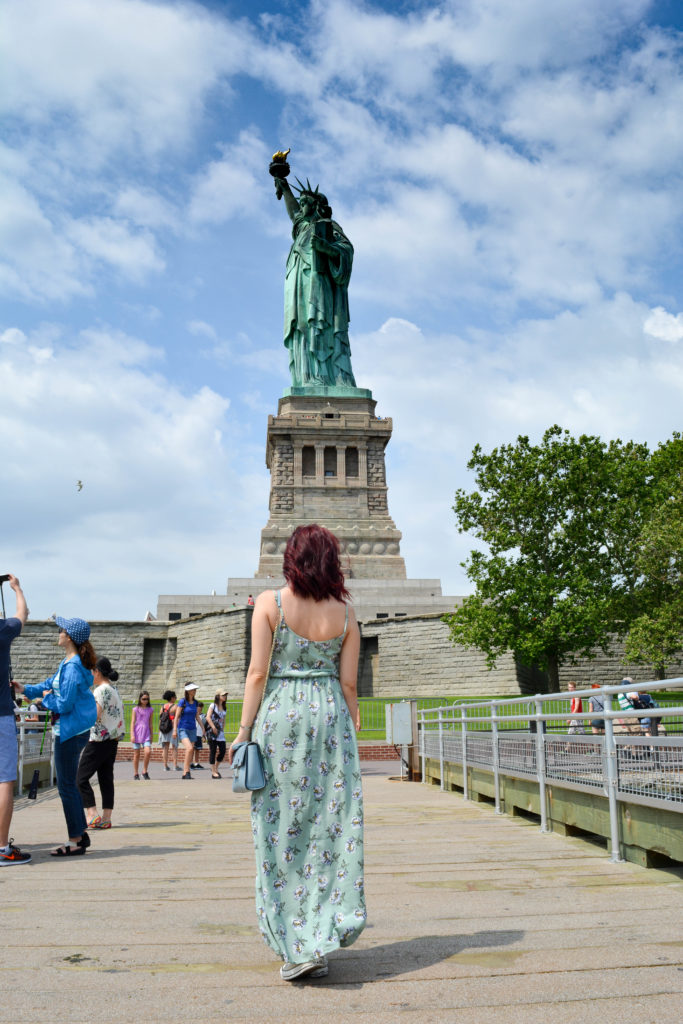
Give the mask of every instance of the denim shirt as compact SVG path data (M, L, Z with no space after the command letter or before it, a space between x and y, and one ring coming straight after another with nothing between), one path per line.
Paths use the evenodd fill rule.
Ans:
M41 700L44 708L59 713L59 738L63 742L90 729L97 719L97 705L90 688L93 682L93 674L83 666L79 655L62 662L57 673L40 684L24 686L24 695L30 699L41 697L44 690L51 688L52 682L60 671L59 694L51 693Z

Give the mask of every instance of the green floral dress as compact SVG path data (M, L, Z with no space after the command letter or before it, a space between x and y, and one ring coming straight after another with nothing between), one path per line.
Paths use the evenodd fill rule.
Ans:
M308 640L290 630L281 613L264 698L254 729L264 755L266 787L252 794L252 825L256 857L256 904L260 930L267 944L285 961L300 963L319 957L341 946L349 946L358 938L366 923L363 869L363 805L360 768L355 730L339 682L339 658L347 626L341 636L322 642ZM280 592L275 596L280 609Z

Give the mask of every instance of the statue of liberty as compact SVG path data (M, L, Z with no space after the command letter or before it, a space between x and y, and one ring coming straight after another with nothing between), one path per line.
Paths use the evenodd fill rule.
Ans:
M287 259L285 289L284 344L288 349L291 380L294 387L331 386L356 387L352 369L348 329L349 322L348 289L353 259L353 246L333 217L326 196L307 182L306 186L299 182L299 199L295 197L286 179L289 169L284 153L276 153L270 166L270 173L274 176L277 198L283 197L292 223L293 242Z

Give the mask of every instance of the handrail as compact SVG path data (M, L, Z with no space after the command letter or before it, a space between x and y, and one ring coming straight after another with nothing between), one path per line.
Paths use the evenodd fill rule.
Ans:
M418 749L422 764L422 781L426 783L426 757L439 761L441 789L445 789L444 760L462 764L464 799L469 799L469 772L474 765L493 772L496 811L500 811L500 776L504 774L537 778L542 832L548 831L547 784L604 793L608 797L612 861L621 862L619 802L630 800L683 813L683 787L680 780L683 763L683 735L654 736L663 720L683 717L683 705L658 705L654 708L613 707L612 698L616 693L683 691L683 675L672 679L594 687L588 689L475 701L460 700L443 706L418 710ZM588 699L601 695L605 708L571 713L566 707L569 698ZM566 730L566 722L583 722L602 719L604 732L578 733ZM619 733L618 724L631 731L629 720L651 719L647 736ZM546 732L543 723L561 721L565 727L559 732ZM632 760L639 752L650 760L633 768ZM561 700L566 708L549 711L545 705ZM526 729L500 727L524 721ZM449 737L449 750L457 753L445 757L445 738ZM531 723L541 723L530 737Z

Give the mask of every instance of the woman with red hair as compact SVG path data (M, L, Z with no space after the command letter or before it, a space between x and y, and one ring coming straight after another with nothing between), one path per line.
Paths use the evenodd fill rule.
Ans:
M317 525L298 527L288 541L282 569L288 586L277 592L266 591L256 599L252 623L252 655L246 681L240 729L229 753L231 763L234 745L255 737L263 752L267 785L252 795L252 825L256 856L256 902L260 929L266 942L284 961L279 973L285 981L328 974L327 953L355 942L366 922L363 871L363 805L356 732L361 729L356 688L360 637L339 561L339 543L331 531Z

